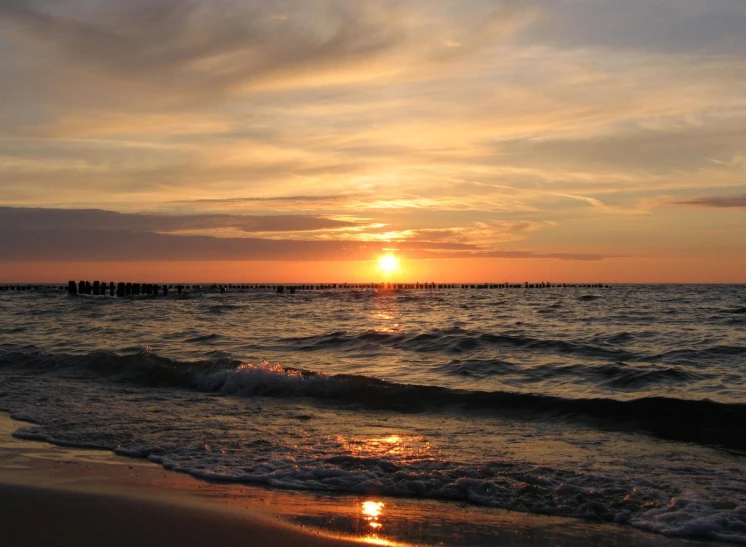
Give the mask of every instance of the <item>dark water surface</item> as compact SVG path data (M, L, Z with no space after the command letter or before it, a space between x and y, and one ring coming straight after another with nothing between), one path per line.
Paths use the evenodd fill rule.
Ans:
M279 295L261 291L194 294L155 299L72 297L53 291L0 294L0 408L37 425L21 429L19 436L78 446L106 448L207 479L270 485L282 488L465 501L477 505L622 523L654 532L746 542L746 286L617 286L603 289L517 289L379 292L346 290Z

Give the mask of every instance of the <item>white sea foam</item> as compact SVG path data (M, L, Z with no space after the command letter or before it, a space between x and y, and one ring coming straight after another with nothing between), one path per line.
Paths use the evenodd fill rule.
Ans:
M701 496L692 492L671 499L667 505L647 511L631 519L630 523L639 528L667 535L682 536L707 537L746 545L746 505L725 501L719 503L703 500Z
M285 367L264 361L257 364L247 363L242 364L233 369L208 372L194 372L193 379L198 388L208 391L219 391L226 394L237 395L244 395L279 394L304 396L309 395L315 395L330 396L334 390L334 385L329 376L323 372L310 374L306 372Z

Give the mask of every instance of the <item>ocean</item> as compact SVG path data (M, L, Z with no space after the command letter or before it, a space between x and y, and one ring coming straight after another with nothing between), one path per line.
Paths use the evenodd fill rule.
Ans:
M204 479L303 491L455 501L485 507L619 523L659 534L717 539L746 545L746 287L734 285L615 285L603 288L477 289L383 291L338 289L279 294L268 290L204 290L158 297L71 296L53 287L29 292L0 292L0 409L27 423L15 436L75 447L106 449Z

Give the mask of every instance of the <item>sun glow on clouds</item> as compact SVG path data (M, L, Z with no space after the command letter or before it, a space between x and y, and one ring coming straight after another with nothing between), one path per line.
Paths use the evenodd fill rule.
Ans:
M445 243L471 246L461 250L484 257L564 259L656 256L677 264L686 257L694 265L706 251L715 271L742 251L738 225L742 224L744 187L746 35L746 7L738 3L686 3L663 1L653 13L643 3L514 1L386 0L375 2L280 0L276 2L133 0L134 8L116 0L22 1L0 2L0 118L0 185L5 205L185 215L185 219L128 218L124 231L178 235L185 250L189 238L255 239L265 251L242 254L247 243L236 244L235 259L279 260L265 240L330 241L349 251L348 260L375 261L380 247L360 257L350 242L414 242L444 258L458 258ZM105 222L74 228L92 231L114 230ZM206 260L196 252L179 260Z

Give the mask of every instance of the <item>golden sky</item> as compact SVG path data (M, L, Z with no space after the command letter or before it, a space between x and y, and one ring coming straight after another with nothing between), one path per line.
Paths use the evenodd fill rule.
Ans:
M374 281L382 278L377 258L388 251L399 255L400 269L391 275L404 281L527 281L746 282L746 4L741 0L380 0L263 0L1 0L0 21L0 277L6 281L158 275L162 281Z

